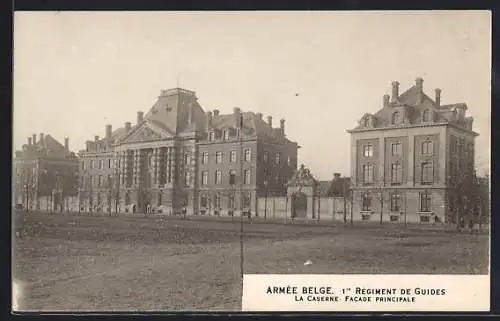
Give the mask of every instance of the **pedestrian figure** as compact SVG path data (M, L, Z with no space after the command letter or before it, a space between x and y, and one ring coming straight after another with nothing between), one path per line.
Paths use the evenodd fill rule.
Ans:
M132 211L134 215L136 212L136 205L134 204L132 208Z

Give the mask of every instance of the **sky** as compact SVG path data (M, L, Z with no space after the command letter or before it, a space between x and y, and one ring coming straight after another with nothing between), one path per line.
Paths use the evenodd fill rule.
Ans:
M16 12L14 18L14 84L13 145L18 150L31 134L49 134L63 143L65 137L70 137L70 149L77 151L84 148L86 140L92 140L95 135L104 136L106 123L118 129L128 120L135 124L137 111L148 112L162 89L180 87L195 91L203 108L207 111L219 108L221 114L232 112L235 107L273 117L274 126L279 126L279 119L285 118L287 138L300 143L299 162L305 164L317 179L328 180L337 172L348 176L350 166L349 153L350 137L346 130L354 128L364 112L374 113L382 107L382 96L390 93L391 80L400 81L400 93L415 84L415 78L423 77L424 92L434 98L434 88L442 88L442 104L464 102L469 106L468 115L475 117L473 129L481 135L476 140L476 167L481 174L490 169L491 51L491 15L488 11L342 12Z

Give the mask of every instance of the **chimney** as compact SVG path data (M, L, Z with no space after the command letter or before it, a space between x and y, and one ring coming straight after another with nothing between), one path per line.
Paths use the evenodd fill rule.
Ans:
M40 145L45 148L45 144L44 135L43 133L40 133L40 139L39 137Z
M91 147L92 143L91 141L86 141L86 151L89 152L91 151Z
M393 81L392 84L392 94L391 101L395 103L399 95L399 82L397 81Z
M69 139L67 136L64 140L64 146L66 151L68 152L69 150Z
M94 141L97 142L99 141L99 137L97 134L94 138Z
M438 107L440 106L441 94L441 89L437 88L436 90L435 88L435 102Z
M27 140L28 144L28 145L32 145L32 138L30 137L29 136Z
M388 106L390 98L391 97L387 94L386 93L383 97L383 105L384 107Z
M131 129L131 122L126 122L125 125L125 133L129 133Z
M272 117L271 116L267 116L267 122L270 127L272 127Z
M106 124L106 139L109 140L111 139L112 133L112 125L108 124L107 126Z
M219 115L219 110L218 109L214 109L213 111L213 115L214 117L218 117Z
M423 79L421 77L417 77L415 81L416 85L420 92L424 91L423 90Z
M281 119L280 122L280 127L283 134L284 134L285 130L285 119Z
M137 114L137 123L138 125L141 121L142 123L143 118L143 114L144 115L142 111L138 111Z
M32 134L32 141L33 145L36 145L36 134Z
M238 127L240 127L240 124L241 112L240 108L236 107L234 107L233 110L234 117L235 123L237 126Z
M336 180L340 178L341 174L339 173L334 173L334 179Z
M213 118L212 113L213 112L209 111L207 113L207 129L211 128L212 124L212 120Z

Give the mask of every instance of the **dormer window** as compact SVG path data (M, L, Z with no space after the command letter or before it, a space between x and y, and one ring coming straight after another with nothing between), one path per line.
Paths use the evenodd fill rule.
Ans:
M229 130L227 129L226 128L223 132L223 139L225 140L229 140Z
M427 109L423 112L423 122L430 122L431 120L431 111Z
M401 119L400 116L400 112L396 112L398 111L394 112L393 112L391 121L392 125L396 125L400 123Z
M370 121L369 117L365 117L363 125L365 127L369 127L370 125Z
M214 141L215 139L215 132L213 131L212 130L209 134L209 141Z

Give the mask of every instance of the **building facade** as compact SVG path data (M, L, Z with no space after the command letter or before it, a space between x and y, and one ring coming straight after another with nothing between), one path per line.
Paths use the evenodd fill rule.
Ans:
M384 95L382 107L375 114L365 113L356 128L348 131L351 135L351 168L353 209L357 219L374 221L445 222L455 223L464 207L461 201L474 174L474 154L475 138L478 134L473 131L473 118L466 116L467 105L463 103L441 105L441 89L435 89L435 96L433 100L423 92L423 79L417 77L415 85L399 95L399 82L392 82L392 96Z
M77 209L78 160L75 154L69 151L69 138L65 138L65 142L64 146L61 144L50 135L45 135L41 133L37 142L37 136L33 135L27 139L27 143L22 146L22 150L16 151L13 163L13 171L14 175L13 180L13 205L24 210L67 211Z
M106 125L106 133L103 139L95 135L94 140L86 142L86 149L79 152L81 182L79 189L81 211L101 211L173 213L224 215L233 215L243 209L257 215L257 197L264 193L286 193L285 183L296 169L298 145L285 137L285 121L281 119L279 128L273 128L271 116L265 122L260 113L244 112L235 107L232 114L223 115L217 110L205 112L199 103L195 92L179 88L162 91L154 105L146 114L138 111L135 126L128 122L123 127L113 131L111 125Z

